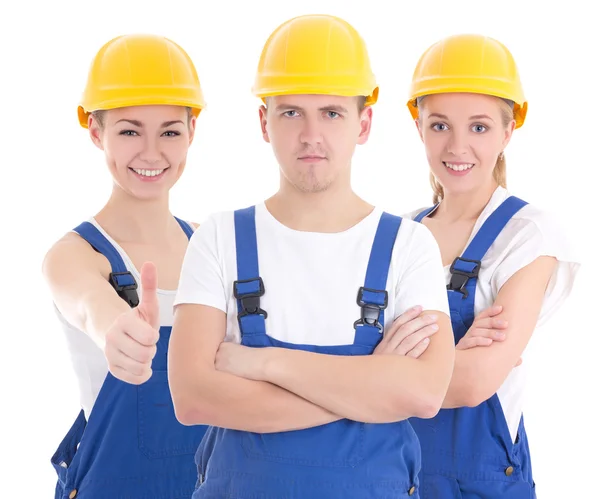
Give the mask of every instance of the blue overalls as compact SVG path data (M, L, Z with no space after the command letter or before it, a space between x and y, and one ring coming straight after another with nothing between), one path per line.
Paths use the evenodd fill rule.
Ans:
M196 455L200 483L192 499L292 499L366 499L419 497L417 490L420 453L416 436L408 421L386 424L369 424L343 419L336 422L302 430L263 434L210 427ZM259 271L254 206L234 212L238 280L234 282L242 344L251 347L280 347L333 355L370 355L381 339L388 298L386 287L392 252L401 219L385 213L381 217L374 240L363 286L358 290L357 303L362 311L361 318L354 323L355 334L353 344L333 346L299 345L279 341L267 335L265 323L267 312L261 308L260 298L265 292L265 285ZM328 306L324 296L323 306Z
M194 461L194 454L206 430L205 426L185 427L176 420L167 377L167 350L172 327L161 327L157 351L152 363L153 374L147 382L138 386L122 382L108 372L87 422L82 410L50 461L59 475L54 499L190 499L198 477ZM133 308L138 305L137 284L114 246L90 222L84 222L74 230L95 249L109 260L112 272L108 278L118 294ZM186 223L177 219L189 239L194 230Z
M420 440L422 451L421 491L423 499L531 499L536 497L533 483L528 442L522 416L515 443L513 443L498 396L494 395L474 408L442 409L434 419L411 418L410 421ZM473 323L475 315L474 307L477 279L483 257L512 216L528 203L514 197L509 197L489 216L462 255L454 260L450 270L451 278L448 287L448 298L455 341L456 345ZM420 213L414 220L420 222L434 210L435 206Z

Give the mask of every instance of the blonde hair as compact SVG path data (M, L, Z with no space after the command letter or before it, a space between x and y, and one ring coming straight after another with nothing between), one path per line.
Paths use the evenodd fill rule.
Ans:
M359 113L363 111L365 109L367 97L365 96L357 96L356 99L357 99L357 103L358 111ZM269 108L269 104L272 99L272 96L268 96L264 98L265 107Z
M105 119L106 111L108 110L98 110L90 112L92 113L90 114L95 118L98 123L100 129L103 129L105 125ZM193 116L192 112L192 108L186 106L186 108L188 116L188 127L190 126L190 122Z
M506 160L504 152L501 152L498 157L493 172L494 179L498 185L505 188L507 187L506 172ZM499 98L503 127L508 127L511 121L514 119L513 106L512 102ZM433 193L433 201L435 205L442 201L444 195L442 186L431 171L429 177L429 178ZM425 96L417 100L419 112L419 123L421 123L421 117L422 103L425 97Z

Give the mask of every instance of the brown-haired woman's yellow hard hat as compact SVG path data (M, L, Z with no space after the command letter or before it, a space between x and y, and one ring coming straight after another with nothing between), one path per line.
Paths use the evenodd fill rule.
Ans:
M193 115L197 117L202 109L206 106L195 66L186 52L174 42L161 36L143 34L122 35L109 41L101 48L94 58L89 71L87 82L78 110L78 115L81 126L87 128L89 114L94 111L141 105L177 105L191 108Z
M427 49L421 57L414 72L409 94L408 108L414 120L418 117L417 98L433 94L456 92L478 93L497 97L514 102L514 117L517 129L523 124L527 113L527 105L515 60L507 48L500 42L492 38L475 34L462 34L448 37L436 43Z
M372 105L377 101L378 87L371 67L366 45L357 31L347 22L337 17L326 15L306 15L291 19L278 27L271 35L264 46L259 62L253 90L254 94L263 99L270 96L297 94L319 94L349 96L366 96L366 105Z

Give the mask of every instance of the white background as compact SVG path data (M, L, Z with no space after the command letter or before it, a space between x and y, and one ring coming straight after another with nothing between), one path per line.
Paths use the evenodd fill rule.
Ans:
M76 109L93 55L108 39L124 33L149 32L165 35L182 45L196 63L209 107L200 118L185 174L172 192L172 212L200 223L211 211L241 207L262 200L278 187L278 171L270 147L261 140L257 110L259 103L249 92L262 46L273 29L292 16L309 13L327 13L341 16L354 25L366 40L381 89L370 142L358 149L354 164L354 187L360 194L388 210L400 214L431 203L425 154L405 105L408 85L419 55L438 38L461 32L479 32L499 39L509 47L518 62L530 107L524 128L517 130L507 151L509 188L515 194L558 215L584 264L572 296L537 340L526 418L539 499L597 497L599 422L592 408L599 389L597 291L600 280L592 238L598 227L594 203L599 188L598 159L598 81L591 76L598 71L597 14L584 1L546 2L532 8L532 2L406 1L329 1L325 0L229 2L175 1L30 2L26 0L4 4L0 17L0 121L2 302L1 441L2 497L52 498L56 476L48 460L79 410L75 381L62 334L52 310L50 297L40 272L43 254L58 237L100 209L110 193L111 181L101 155L77 123Z

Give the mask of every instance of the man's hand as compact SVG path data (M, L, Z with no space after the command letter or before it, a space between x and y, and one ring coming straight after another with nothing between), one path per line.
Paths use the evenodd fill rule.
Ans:
M397 317L389 330L376 348L373 354L395 354L417 358L424 353L429 344L429 337L436 333L438 329L437 320L437 316L433 315L420 316L422 309L420 306L416 306Z
M261 375L265 360L264 353L265 348L257 348L249 347L230 342L221 342L215 358L215 368L219 371L226 372L249 380L262 381Z

